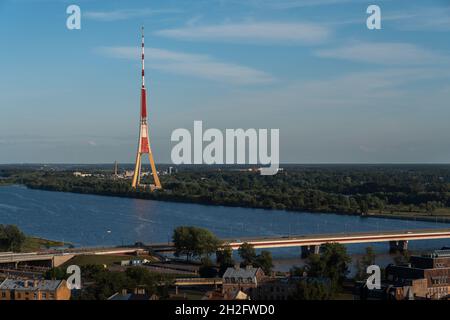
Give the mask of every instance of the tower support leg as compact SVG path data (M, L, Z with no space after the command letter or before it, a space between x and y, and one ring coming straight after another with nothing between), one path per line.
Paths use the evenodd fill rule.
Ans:
M140 175L141 159L142 155L138 152L136 157L136 161L135 168L133 176L132 187L135 188L139 185L140 181Z
M161 189L161 184L157 173L156 168L153 157L151 150L149 153L149 160L151 168L154 181L155 187L157 189Z

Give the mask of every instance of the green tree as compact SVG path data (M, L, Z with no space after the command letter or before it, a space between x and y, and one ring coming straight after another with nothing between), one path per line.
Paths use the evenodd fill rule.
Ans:
M261 251L261 254L257 256L255 261L253 265L262 269L266 275L270 275L272 271L273 265L273 261L272 256L270 251Z
M21 251L24 242L26 238L24 234L20 231L18 227L14 225L0 225L0 249L4 251L12 251L17 252Z
M234 266L235 262L232 256L232 251L231 247L227 246L226 246L220 250L219 249L216 253L216 261L219 266L219 272L221 276L224 272L225 272L227 268L232 267Z
M256 260L257 255L253 245L250 244L246 242L244 242L238 249L238 253L242 260L243 260L242 263L245 267L245 265L253 265L253 264Z
M127 278L127 287L131 290L137 287L141 287L145 288L147 292L155 292L156 288L157 280L154 274L151 273L148 269L141 267L133 267L127 269L125 273Z
M186 255L187 261L191 257L196 257L209 256L213 253L216 252L221 245L221 242L213 233L206 229L196 227L188 226L180 226L175 229L173 235L173 241L175 248L175 256Z
M330 300L334 295L330 287L323 283L319 281L311 280L313 281L308 281L308 279L302 279L297 285L297 287L294 294L289 298L295 300Z
M410 259L410 253L407 251L402 251L404 252L399 252L394 258L394 263L397 265L403 265L409 263Z
M217 276L217 270L214 266L210 258L208 257L204 257L201 261L201 265L199 269L199 275L202 277L208 278L212 278Z
M360 211L363 214L367 214L369 209L369 206L366 200L361 200L360 205L359 203Z
M140 267L135 267L129 268L124 272L110 271L98 265L81 266L83 283L91 283L81 290L81 294L77 296L77 299L84 300L105 300L116 292L126 289L130 292L139 287L145 289L147 294L160 293L158 290L162 291L160 284L163 283L168 284L167 279L163 279L147 269Z
M69 275L66 272L63 268L57 267L47 270L44 274L44 278L48 280L60 280L67 279Z
M272 270L273 266L273 261L271 253L268 251L261 251L261 254L257 255L254 246L250 244L245 242L239 247L238 252L242 260L242 265L245 266L250 265L261 268L266 274L270 274Z
M360 259L357 260L356 265L356 271L355 280L363 280L367 278L367 274L366 271L368 266L376 264L375 263L375 253L374 248L370 246L366 248L366 252L364 256Z
M305 270L306 270L308 277L329 278L334 289L338 289L341 286L349 271L349 263L351 262L351 258L347 253L346 248L344 245L337 243L327 243L322 247L321 254L314 254L309 257L307 261Z

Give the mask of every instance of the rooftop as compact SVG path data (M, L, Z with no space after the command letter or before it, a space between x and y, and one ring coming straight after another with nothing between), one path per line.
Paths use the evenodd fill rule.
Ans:
M64 280L23 280L5 279L0 285L0 289L12 290L41 291L55 291L61 284Z
M244 268L236 267L228 267L223 276L223 278L250 278L255 277L257 272L259 268L257 268L250 266L248 266Z
M424 257L435 258L450 257L450 249L447 249L443 250L435 250L429 254L423 255Z

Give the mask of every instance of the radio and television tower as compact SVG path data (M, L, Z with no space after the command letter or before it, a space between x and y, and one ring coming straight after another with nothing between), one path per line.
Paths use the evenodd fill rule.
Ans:
M138 145L135 168L132 183L132 187L136 188L141 185L140 182L141 177L142 155L148 154L150 164L152 172L154 183L151 187L153 189L161 189L162 187L157 173L156 168L154 161L152 152L150 146L150 140L148 132L147 115L147 107L146 96L144 64L144 27L142 27L142 53L141 57L142 63L142 78L141 97L140 120L140 124Z

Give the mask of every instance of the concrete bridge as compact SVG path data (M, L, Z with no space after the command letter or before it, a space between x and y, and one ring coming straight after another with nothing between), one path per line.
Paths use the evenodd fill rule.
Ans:
M379 231L348 233L317 234L290 236L270 237L257 237L234 239L223 239L224 244L230 246L233 250L237 250L243 243L248 243L252 245L256 248L273 248L296 247L301 247L303 257L313 253L319 253L320 245L327 243L339 243L344 244L365 243L388 242L391 251L402 251L407 250L408 241L415 240L450 239L450 228L444 229L421 229L388 231ZM149 245L148 248L157 252L173 252L174 248L172 243L158 244Z
M296 236L264 237L258 237L235 239L224 239L223 243L236 251L243 243L248 243L252 245L256 248L269 248L300 247L303 258L312 253L319 253L320 246L326 243L339 243L343 244L362 243L388 242L391 251L402 251L407 250L408 241L415 240L450 239L450 228L445 229L425 229L369 232L349 233L321 234L300 235ZM58 266L78 255L100 255L115 254L138 253L148 249L155 252L173 252L174 248L173 243L164 243L147 245L141 248L133 247L89 248L80 248L60 250L52 250L40 252L26 253L22 253L0 252L0 264L14 264L17 266L20 262L41 261L48 261L52 267Z
M370 232L350 233L328 234L317 234L297 236L291 236L268 238L249 238L227 241L224 242L234 250L238 249L244 242L251 244L256 248L271 248L298 247L302 247L302 256L306 256L312 253L319 253L320 245L327 243L339 243L344 244L365 243L388 242L390 246L390 251L402 251L407 250L408 241L413 240L450 239L450 228L446 229L424 229L401 231L386 231Z
M141 248L125 247L115 247L113 248L85 248L75 249L53 250L38 252L24 253L0 252L0 264L13 264L17 267L18 264L22 262L35 262L40 261L49 263L53 267L59 266L76 256L81 255L101 255L118 254L135 253L145 250Z

